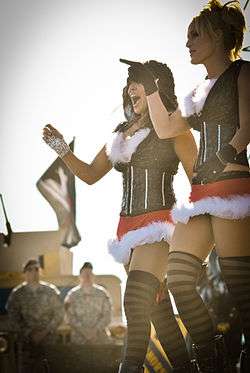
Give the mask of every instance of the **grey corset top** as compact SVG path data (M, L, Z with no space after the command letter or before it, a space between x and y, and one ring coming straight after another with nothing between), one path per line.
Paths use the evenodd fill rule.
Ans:
M123 185L123 193L121 211L121 216L135 216L149 212L167 209L171 209L175 201L175 197L173 189L173 178L176 173L178 168L179 160L174 149L174 143L172 139L163 140L158 138L152 129L148 136L141 142L132 156L130 162L124 163L115 163L114 168L122 173Z

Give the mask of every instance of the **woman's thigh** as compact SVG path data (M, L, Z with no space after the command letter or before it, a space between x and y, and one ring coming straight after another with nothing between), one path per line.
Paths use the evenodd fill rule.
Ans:
M194 255L202 260L205 260L214 245L214 241L210 215L199 215L191 218L187 224L179 223L176 226L170 247L170 251L177 251L186 252L190 254Z
M129 271L135 270L139 270L151 273L156 277L162 282L165 278L169 251L169 246L167 242L163 241L159 242L156 242L152 244L147 244L134 248L129 267Z
M216 217L211 218L212 223L212 227L215 241L216 250L219 256L223 257L234 256L250 256L250 217L244 218L245 219L234 220L224 219Z

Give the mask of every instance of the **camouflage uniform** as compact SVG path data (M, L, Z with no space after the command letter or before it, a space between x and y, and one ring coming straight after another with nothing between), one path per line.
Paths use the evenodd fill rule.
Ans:
M31 373L36 371L36 367L45 356L46 345L54 343L56 340L56 330L63 320L63 306L59 295L60 293L58 289L53 285L40 281L37 287L33 287L25 282L13 289L8 299L6 307L8 312L11 330L18 332L19 348L20 368L20 372ZM46 330L48 330L48 333L44 339L38 344L34 344L31 338L32 332Z
M102 344L109 343L110 340L105 329L111 323L111 303L109 295L103 287L94 284L90 289L84 288L79 285L70 290L65 298L66 312L66 319L71 328L71 339L72 343L81 344L92 343L86 340L88 339L84 336L89 330L96 331L97 338L93 343Z

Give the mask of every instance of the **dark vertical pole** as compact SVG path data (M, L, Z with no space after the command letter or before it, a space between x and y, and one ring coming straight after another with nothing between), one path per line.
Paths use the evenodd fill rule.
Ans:
M4 236L4 244L8 246L10 245L11 241L11 237L12 231L11 226L8 220L7 215L4 204L2 194L0 194L0 197L3 210L6 222L7 236Z
M7 223L8 221L7 214L5 208L3 200L2 194L0 194L0 197L3 210L6 221Z
M244 7L243 6L243 10L245 10L249 2L249 0L247 0Z

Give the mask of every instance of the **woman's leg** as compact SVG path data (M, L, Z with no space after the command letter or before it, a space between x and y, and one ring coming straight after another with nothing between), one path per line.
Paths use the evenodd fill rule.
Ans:
M163 283L164 288L161 291L159 300L154 306L151 313L151 320L155 328L157 336L160 342L163 349L167 355L170 362L175 371L188 373L191 369L190 362L190 358L186 346L185 341L177 321L174 314L172 305L166 282Z
M129 272L137 270L142 271L148 272L155 276L161 283L164 279L166 274L166 270L168 258L169 249L168 248L168 244L164 241L156 242L152 244L147 244L140 246L136 247L133 252L130 262L129 268Z
M211 222L209 216L199 216L193 218L186 224L177 224L172 241L168 264L167 279L169 288L173 295L181 318L185 325L194 343L198 345L207 344L214 336L214 327L210 315L197 290L197 282L202 273L203 268L202 264L212 248L214 244Z
M250 371L250 244L249 240L250 222L250 217L240 220L229 220L213 217L212 219L212 223L216 246L216 249L219 256L219 260L222 273L228 288L234 299L237 307L239 311L242 322L242 328L245 339L246 347L248 354L247 358L248 362L247 371Z
M197 291L197 282L203 271L202 263L209 253L214 244L213 232L210 217L206 215L191 218L187 225L182 224L178 224L175 231L169 256L167 277L170 290L174 296L180 316L186 327L194 343L194 352L196 357L200 372L205 373L211 373L218 372L223 373L231 371L224 345L222 336L215 336L215 329L212 320L206 307Z
M124 300L125 312L127 318L128 330L126 351L123 366L127 365L139 367L143 365L148 346L150 335L150 322L153 311L157 326L156 331L160 326L164 328L165 324L165 320L169 319L169 325L174 324L178 327L177 323L172 312L170 305L166 307L160 307L156 311L156 296L161 283L164 279L166 271L168 255L168 245L164 242L141 246L134 249L130 264L127 283ZM182 342L183 350L182 360L187 360L187 355L184 341L180 332L175 337L181 341L174 341L175 345L179 345L177 349L179 349ZM176 327L172 327L172 333ZM181 355L179 350L179 357Z

